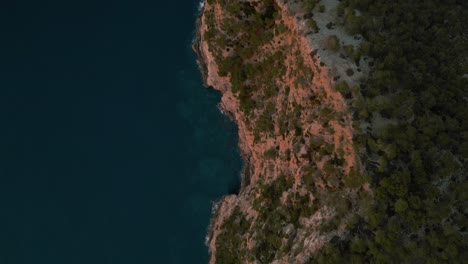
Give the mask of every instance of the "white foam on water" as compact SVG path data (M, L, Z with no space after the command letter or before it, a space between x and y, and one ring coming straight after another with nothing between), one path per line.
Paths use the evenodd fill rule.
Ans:
M198 6L198 10L199 12L203 9L204 5L204 0L201 0Z

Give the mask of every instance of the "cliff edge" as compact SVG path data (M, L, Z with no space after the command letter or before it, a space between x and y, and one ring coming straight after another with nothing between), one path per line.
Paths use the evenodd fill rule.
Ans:
M416 230L442 230L449 218L435 219L425 222L415 220L416 215L422 216L421 201L431 206L450 188L458 189L457 182L467 182L463 172L462 148L442 149L438 152L428 139L438 134L426 128L430 123L425 116L430 110L412 110L419 107L412 95L418 94L435 102L435 98L422 90L413 89L426 69L420 63L428 57L398 59L393 55L400 52L391 36L404 36L400 34L381 33L383 29L390 31L396 27L386 27L406 14L404 3L398 8L381 9L388 3L376 0L369 9L367 1L259 0L207 0L197 20L197 33L193 48L197 54L205 86L219 90L222 94L219 108L233 118L239 129L239 145L245 164L239 195L224 196L216 205L209 232L210 263L320 263L327 260L352 259L357 263L389 260L392 255L418 262L425 255L411 256L414 243L433 244L424 242L428 236ZM451 167L440 178L432 177L435 159L427 158L425 168L418 148L433 152L433 157L445 152L446 164L438 165ZM447 132L456 137L455 131L460 131L464 118L458 113ZM461 207L456 207L445 216L459 219ZM399 90L397 85L403 77L414 82ZM379 10L399 13L389 21ZM395 65L409 62L410 75ZM446 236L464 233L463 228L456 226ZM400 243L406 249L394 254L390 253ZM433 216L432 209L424 209L424 215ZM385 26L376 29L372 24L376 21ZM420 145L409 147L408 138ZM398 231L409 225L414 231ZM396 110L391 107L401 102L402 106ZM413 178L421 185L410 184ZM421 190L432 190L430 195ZM463 42L463 38L457 38L453 40ZM467 80L458 80L460 85Z
M334 236L344 233L343 227L327 233L317 231L320 222L327 223L336 216L336 209L319 202L317 188L323 191L340 188L339 171L346 173L360 169L352 142L352 118L342 95L334 89L335 83L333 70L322 63L315 50L307 38L307 28L295 17L304 13L299 5L288 6L281 1L266 3L246 0L245 5L259 13L271 11L271 34L268 40L251 47L253 51L242 59L242 67L254 67L261 70L250 78L246 77L239 86L260 86L248 95L255 100L251 109L246 109L245 102L241 102L242 91L233 87L232 73L220 74L220 63L224 63L233 57L238 58L235 44L225 39L241 38L242 30L234 33L227 28L227 23L233 27L244 20L231 16L230 11L220 3L207 1L197 21L197 36L193 46L198 56L205 86L219 90L222 94L220 108L234 119L239 128L239 145L246 164L239 195L226 196L218 204L210 227L209 242L212 263L217 263L218 238L226 230L226 222L241 221L233 216L234 211L244 219L246 231L240 239L244 249L251 252L258 250L260 241L265 239L256 228L265 228L262 218L266 212L261 212L267 205L262 203L278 202L284 206L292 206L300 200L309 201L305 206L310 209L299 209L298 218L282 222L283 228L288 228L291 251L277 261L287 263L302 263L308 256ZM287 184L279 183L283 178L291 184L290 188L271 194L263 189L276 184L279 189L286 188ZM275 75L266 74L268 85L261 75L269 67L281 67ZM216 47L215 43L218 36L223 36L223 46ZM274 86L272 94L265 94L265 90L272 89L266 86ZM255 256L241 262L254 262ZM237 66L230 64L227 71ZM281 209L278 205L271 213ZM276 197L263 197L272 195Z

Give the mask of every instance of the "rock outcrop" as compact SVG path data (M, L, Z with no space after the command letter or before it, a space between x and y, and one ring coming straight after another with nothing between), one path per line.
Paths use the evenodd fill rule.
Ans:
M283 32L277 34L267 43L259 47L259 55L252 60L261 61L262 54L274 54L277 50L284 54L282 63L285 67L284 74L275 78L274 83L278 88L278 92L272 97L264 100L275 106L272 116L273 128L271 132L255 133L255 125L262 116L262 110L256 109L248 115L241 108L239 98L233 90L231 76L220 76L218 61L230 56L229 51L223 50L221 58L217 58L205 37L210 27L215 27L219 32L223 31L221 25L227 14L220 4L206 2L197 22L197 35L193 47L197 54L205 86L214 88L223 94L219 107L235 121L239 129L239 146L245 162L240 194L225 196L216 206L209 232L210 263L223 263L216 259L218 247L217 239L223 231L223 225L236 209L240 210L249 224L244 234L239 234L242 248L247 254L242 262L256 263L259 255L258 251L260 232L257 227L265 227L258 220L266 213L259 212L269 200L262 200L262 188L278 179L279 175L286 175L292 179L293 183L292 187L280 193L281 204L286 205L291 196L306 197L309 205L316 207L310 214L302 214L307 209L302 209L296 223L281 222L285 235L281 237L281 246L287 248L283 254L275 254L273 263L305 263L311 255L334 236L340 236L345 233L344 220L340 222L330 231L321 231L320 227L331 223L334 218L348 219L347 213L338 212L337 208L321 201L332 198L323 197L330 190L336 193L340 186L340 178L360 168L358 157L353 147L352 138L353 134L352 117L348 110L348 104L342 94L335 89L336 69L323 63L317 53L321 47L313 47L307 36L307 29L303 21L298 20L303 14L301 7L279 0L274 3L278 11L275 23L284 27ZM214 17L214 24L207 25L207 13ZM343 196L352 197L352 192L348 191ZM313 183L309 183L308 177L313 177ZM349 208L353 208L354 204L351 199ZM274 153L267 157L268 152ZM280 126L286 126L286 130Z

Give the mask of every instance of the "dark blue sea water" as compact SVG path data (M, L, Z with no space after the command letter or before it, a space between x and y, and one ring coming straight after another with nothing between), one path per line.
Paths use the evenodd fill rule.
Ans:
M210 216L211 202L234 189L239 181L241 162L237 148L236 127L215 108L221 97L215 91L204 89L191 47L199 2L192 0L152 1L127 0L77 1L13 1L0 1L0 263L16 264L121 263L207 263L208 255L204 242Z

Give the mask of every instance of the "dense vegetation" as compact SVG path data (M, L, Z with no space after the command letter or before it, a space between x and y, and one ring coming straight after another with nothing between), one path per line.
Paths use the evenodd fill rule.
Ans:
M308 193L302 194L292 189L293 183L293 179L282 174L269 183L261 182L258 185L258 198L253 205L254 209L259 213L257 220L253 224L248 222L237 206L228 218L224 220L221 229L222 231L216 241L216 260L220 263L242 263L255 260L261 261L261 263L271 263L273 260L286 254L291 250L295 236L295 228L299 226L301 217L310 217L318 208L318 201L313 201ZM246 250L246 238L249 234L253 234L251 239L257 241L250 252ZM291 223L291 226L285 226L285 223ZM285 201L280 201L285 194Z
M245 262L246 258L246 246L244 236L248 231L250 225L241 211L239 207L235 207L233 211L229 217L222 222L221 229L223 230L217 237L216 243L217 245L216 258L219 263L232 264L236 264Z
M336 238L314 258L313 263L446 263L464 263L468 258L467 250L468 204L467 162L468 154L468 109L467 105L468 79L462 75L468 72L468 49L466 23L468 8L466 1L445 1L431 0L425 1L343 0L339 6L338 11L349 34L362 34L366 40L360 48L363 53L375 59L372 72L367 82L361 85L360 93L355 96L354 108L358 134L354 137L361 151L367 174L371 176L374 198L366 207L358 222L350 227L349 235L344 238ZM365 123L370 124L365 131L361 129Z
M226 12L218 27L215 27L214 11L206 13L208 29L204 37L210 44L210 50L215 56L219 69L219 76L230 76L233 92L239 97L241 110L248 115L252 115L254 109L259 110L266 109L256 126L260 132L272 131L271 116L272 109L264 104L265 100L277 94L278 90L274 82L278 76L284 75L286 69L282 64L284 57L281 51L271 54L267 53L259 54L259 47L269 43L275 35L282 34L285 30L284 25L274 23L278 16L278 7L274 0L268 0L259 2L219 1L211 0L220 4ZM222 55L228 53L227 57Z

